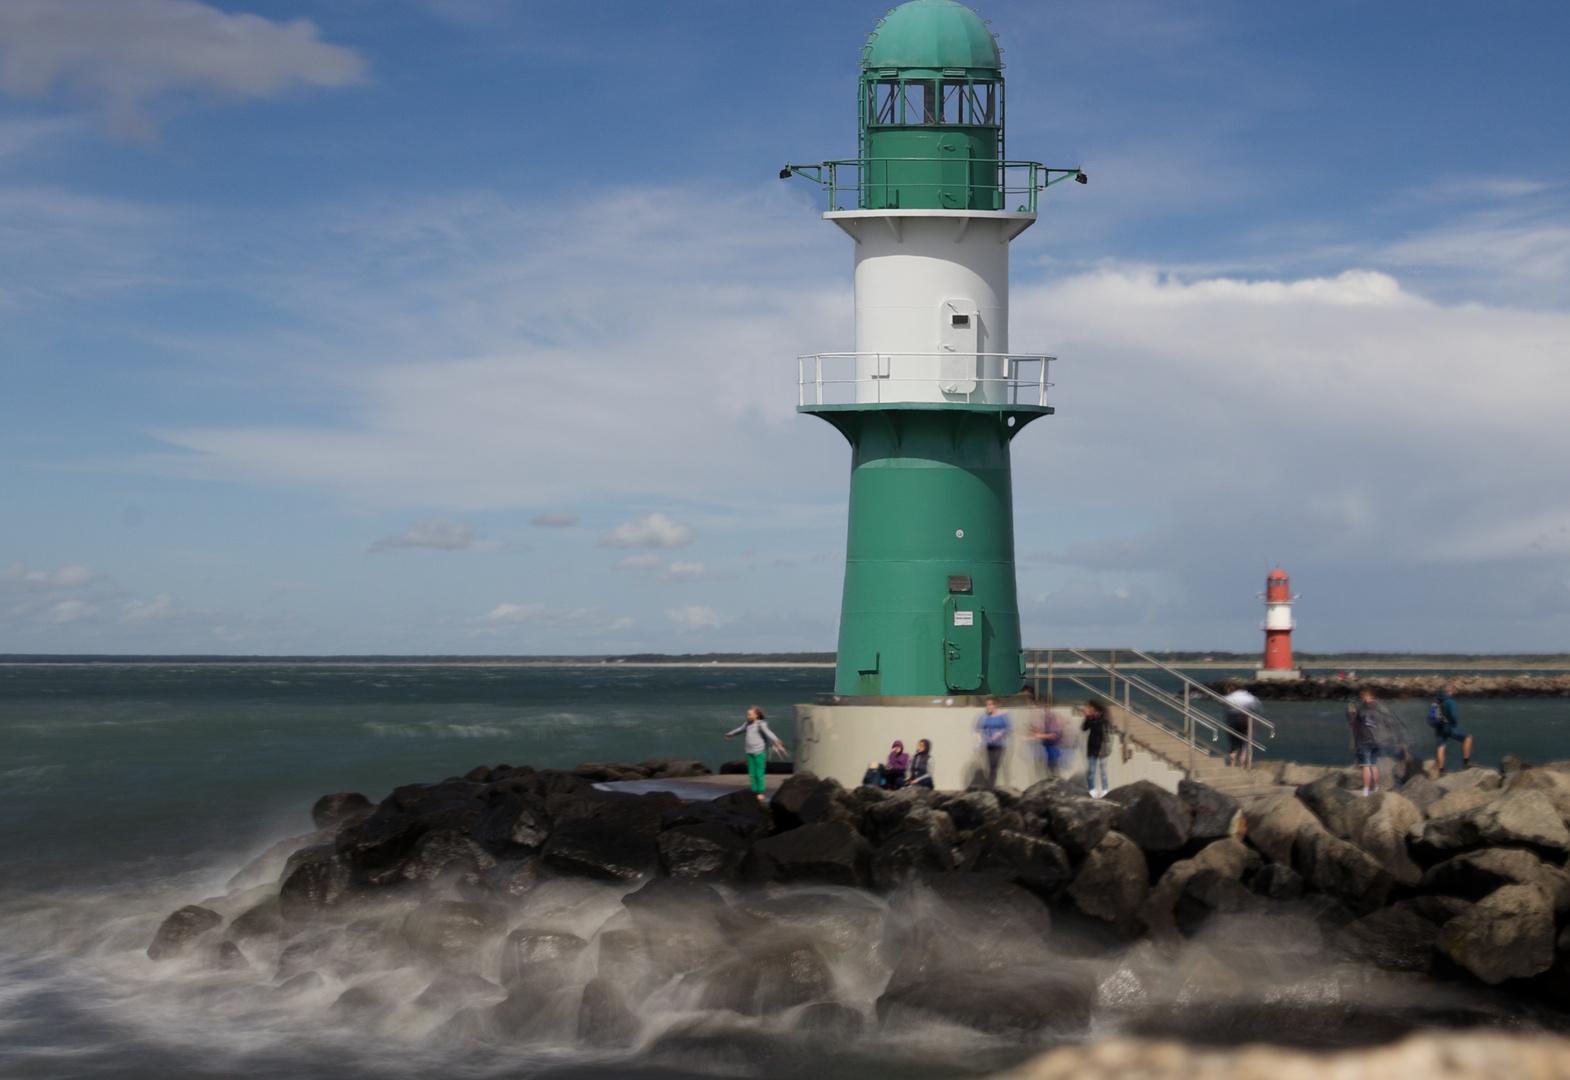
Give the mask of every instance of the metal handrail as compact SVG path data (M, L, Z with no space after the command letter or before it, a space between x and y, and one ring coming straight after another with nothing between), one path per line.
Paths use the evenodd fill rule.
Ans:
M945 209L1004 210L1011 196L1022 196L1025 200L1015 212L1036 213L1039 192L1055 184L1084 175L1080 168L1046 167L1040 162L962 158L953 163L965 166L967 179L964 184L939 181L908 181L902 178L895 185L901 190L930 189L950 192L964 188L967 206ZM871 189L888 187L888 166L893 163L947 164L942 159L934 157L870 157L827 161L814 165L786 165L780 176L799 175L819 183L828 195L830 210L845 210L840 197L842 192L854 192L856 208L883 208L867 206ZM968 179L976 167L997 169L995 180L978 182ZM996 207L969 206L978 193L998 202ZM840 183L840 169L854 172L854 182ZM1023 171L1026 177L1011 185L1008 177ZM884 175L882 181L872 177L875 167L881 167Z
M1238 709L1249 721L1246 731L1238 732L1229 726L1224 729L1211 717L1194 706L1191 699L1196 690L1202 699L1214 700L1229 709L1237 708L1215 691L1180 671L1137 649L1105 650L1109 658L1104 662L1082 649L1025 650L1031 676L1039 692L1042 657L1046 657L1048 693L1050 697L1054 680L1061 679L1122 707L1124 711L1182 742L1190 751L1189 768L1193 769L1193 754L1197 752L1209 757L1212 751L1198 741L1199 729L1207 731L1213 744L1223 731L1243 739L1245 762L1250 762L1255 751L1265 752L1268 748L1255 737L1256 731L1265 731L1272 740L1276 733L1275 725L1251 709ZM1181 697L1139 675L1117 665L1119 652L1130 655L1178 680L1182 686ZM1106 692L1079 675L1057 671L1053 654L1061 652L1068 654L1097 672L1088 678L1107 678ZM1179 714L1181 727L1135 708L1131 691L1137 691L1144 698ZM1122 701L1118 700L1118 680L1123 682Z
M872 387L876 392L871 395L874 402L882 402L886 395L891 402L912 400L909 396L894 394L895 388L899 386L928 388L945 380L938 378L918 378L875 375L838 379L824 378L824 362L872 360L875 371L893 371L893 361L898 358L951 359L958 357L981 361L989 359L1001 359L1006 373L1001 377L977 376L963 380L975 382L977 389L952 395L968 402L986 387L1002 387L1007 405L1046 406L1047 391L1053 384L1048 380L1049 366L1057 357L1041 354L982 352L972 353L934 352L880 353L874 352L842 352L798 355L798 405L825 405L824 388L834 386ZM1039 364L1038 376L1032 380L1021 376L1021 364ZM812 399L809 403L808 386L813 386Z

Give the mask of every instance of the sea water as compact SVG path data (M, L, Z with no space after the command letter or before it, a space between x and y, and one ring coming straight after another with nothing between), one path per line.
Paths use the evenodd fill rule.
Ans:
M616 1048L583 1045L571 1021L504 1038L467 1020L495 1003L493 959L476 956L473 977L435 1004L413 1005L436 981L396 947L396 935L367 919L312 945L320 982L300 992L280 990L290 959L253 944L243 970L220 970L194 959L154 964L144 953L162 917L184 904L223 898L237 872L278 841L310 831L309 806L323 792L359 791L378 801L395 785L461 775L480 763L569 768L581 762L693 757L714 766L741 753L721 736L756 704L790 743L792 706L828 687L827 668L567 666L43 665L0 667L0 1074L9 1077L372 1077L685 1074L789 1076L959 1076L997 1069L1042 1043L973 1025L878 1023L873 1004L913 955L943 970L957 988L997 985L1049 969L1096 984L1095 1030L1189 1031L1181 1020L1223 993L1230 1002L1307 1009L1316 1017L1389 1015L1382 1003L1446 1014L1495 1007L1481 998L1327 969L1312 948L1283 948L1282 928L1232 923L1172 955L1115 947L1067 919L1042 935L1030 915L918 889L886 898L831 889L777 889L760 898L732 898L747 918L710 947L734 957L799 941L823 962L831 999L862 1026L812 1035L800 1010L753 1017L724 997L723 964L663 982L651 968L632 975L640 1034ZM1462 717L1486 763L1507 752L1541 761L1570 757L1570 703L1559 700L1462 701ZM619 886L549 881L530 897L524 918L561 927L592 943L574 967L553 975L575 993L605 960L598 943L627 920ZM1278 757L1330 763L1347 759L1340 704L1268 703ZM660 931L672 940L713 936L711 911L680 912ZM344 993L357 987L380 1006L350 1010ZM1318 933L1310 919L1285 936L1305 941Z

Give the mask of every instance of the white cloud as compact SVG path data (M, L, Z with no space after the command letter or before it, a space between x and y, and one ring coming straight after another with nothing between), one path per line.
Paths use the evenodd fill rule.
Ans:
M484 616L484 621L492 623L518 623L537 615L545 610L545 605L536 603L525 605L504 602L499 604Z
M297 85L336 87L362 80L365 62L354 51L320 41L316 26L302 17L283 24L250 13L228 13L194 0L8 0L0 6L0 90L16 96L43 97L59 89L104 109L115 131L147 137L154 128L145 106L170 93L197 91L238 98L271 96Z
M40 589L64 589L77 588L99 580L104 576L89 566L80 564L64 566L52 571L33 570L20 563L14 563L0 569L0 582Z
M667 617L679 630L686 632L708 629L717 629L734 620L720 614L710 607L690 603L686 603L679 607L664 610Z
M684 562L672 561L660 576L660 580L665 581L694 582L703 581L726 580L731 575L710 573L703 562Z
M613 564L612 569L643 570L654 570L660 567L662 560L659 555L652 553L647 553L625 557Z
M572 513L563 511L543 514L531 518L529 524L536 527L555 528L568 528L575 527L580 524L580 519Z
M379 539L371 546L371 551L402 548L422 548L434 550L465 550L475 545L475 532L472 525L466 522L452 523L448 516L439 516L431 519L417 519L402 533L390 534Z
M670 549L684 546L693 542L695 534L690 526L674 521L662 513L655 512L638 516L635 520L622 523L600 537L597 546L620 547L649 547Z
M51 604L41 615L42 621L59 624L75 622L96 615L100 609L95 605L80 599L66 599Z

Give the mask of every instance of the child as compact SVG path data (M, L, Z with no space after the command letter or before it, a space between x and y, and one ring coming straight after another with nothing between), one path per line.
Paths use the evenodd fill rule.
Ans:
M748 708L744 724L725 734L726 739L745 732L744 746L751 788L759 802L763 802L765 797L766 753L770 739L782 752L787 748L766 724L764 711L756 706Z

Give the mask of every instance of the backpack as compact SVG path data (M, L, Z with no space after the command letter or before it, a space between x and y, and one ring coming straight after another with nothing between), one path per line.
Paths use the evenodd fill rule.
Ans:
M1445 726L1446 721L1441 704L1436 700L1429 708L1427 719L1429 724L1436 729L1441 729Z

